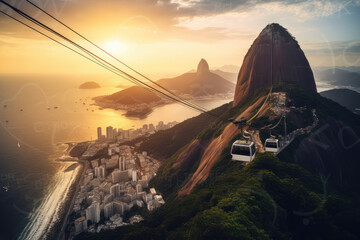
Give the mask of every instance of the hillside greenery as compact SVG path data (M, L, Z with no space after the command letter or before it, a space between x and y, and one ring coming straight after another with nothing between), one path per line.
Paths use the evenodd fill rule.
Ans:
M278 158L269 153L257 153L255 160L247 165L231 160L230 150L231 143L225 148L206 180L195 188L189 195L178 197L177 192L195 172L201 156L192 158L193 165L182 169L177 169L172 167L178 156L194 138L205 143L220 135L229 120L244 110L268 91L261 91L235 108L229 104L216 109L223 114L221 118L210 121L203 115L188 120L172 129L158 133L144 142L141 148L150 152L153 143L155 153L164 156L166 160L150 184L162 192L166 201L165 205L145 215L143 222L109 231L105 231L98 234L81 234L76 239L237 239L358 239L360 235L360 209L359 192L346 192L322 176L309 171L292 159L293 153L307 135L299 136ZM297 100L290 103L298 107L306 106L307 110L316 109L321 123L331 116L353 127L360 134L360 118L343 107L316 94L308 94L300 89L280 85L275 87L273 91L287 91L290 99ZM305 111L302 124L308 124L313 117ZM183 134L184 139L177 139L173 144L171 139L174 134ZM182 132L195 123L198 131ZM265 117L258 120L255 124L265 124L269 121ZM274 131L281 135L283 127L280 123ZM163 150L155 144L166 144L171 149ZM262 131L261 135L264 139L267 133ZM289 129L298 127L289 125ZM237 135L233 140L238 139Z
M324 186L321 180L296 164L282 162L271 154L258 154L255 160L247 166L231 161L226 148L218 163L213 169L208 180L196 188L191 194L181 198L167 199L167 203L162 207L145 216L145 220L132 226L124 227L111 231L107 231L94 235L84 234L78 238L97 239L356 239L360 232L357 226L360 222L358 216L360 209L354 200L338 196L337 191L323 192Z

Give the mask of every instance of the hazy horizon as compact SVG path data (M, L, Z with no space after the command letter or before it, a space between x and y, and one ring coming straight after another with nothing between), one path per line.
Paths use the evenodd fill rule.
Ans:
M282 2L274 1L257 3L233 1L194 1L171 0L159 1L125 1L121 2L107 1L79 1L34 1L60 19L134 68L154 79L176 76L195 68L201 58L206 59L211 68L227 65L241 66L244 56L254 40L267 24L277 22L286 28L295 36L308 59L312 67L323 66L360 66L359 54L360 36L357 19L360 12L360 5L358 1L299 1L295 3L288 1ZM0 65L0 74L46 74L97 75L117 77L90 62L19 24L3 15L0 15L0 61L4 64ZM60 32L89 48L95 50L68 30L36 10L23 0L14 4L22 10L35 16ZM2 5L1 9L16 17L20 17Z

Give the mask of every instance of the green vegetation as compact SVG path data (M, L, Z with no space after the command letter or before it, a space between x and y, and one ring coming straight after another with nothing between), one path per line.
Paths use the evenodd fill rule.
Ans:
M230 122L229 120L234 119L242 112L244 111L253 104L261 97L265 95L269 92L269 89L262 89L260 90L259 90L254 93L252 98L246 99L244 100L236 106L234 107L229 107L226 112L224 112L222 116L217 118L210 126L209 128L205 129L201 132L197 138L202 140L206 140L214 138L220 136L224 129ZM255 112L257 111L252 111Z
M246 167L237 162L231 162L225 151L219 162L226 162L227 167L224 169L220 163L215 166L208 180L196 188L191 194L181 198L168 200L166 205L146 216L144 221L133 226L125 227L95 235L82 235L90 239L210 239L338 239L345 236L349 239L356 239L359 233L357 226L360 222L357 216L360 208L348 199L340 197L333 192L323 193L323 186L320 179L305 170L298 165L282 162L271 154L258 154L255 160Z
M189 143L203 130L208 128L214 122L214 118L206 114L199 114L201 115L188 119L181 123L170 129L157 132L150 138L145 139L144 141L137 150L140 151L147 151L152 154L156 158L165 160L169 158L175 154L178 150L182 148ZM222 115L227 109L231 107L232 103L229 103L210 111L210 114L217 115Z
M154 151L168 159L160 168L157 175L150 184L162 192L167 204L152 212L144 214L144 222L93 235L89 234L80 235L77 239L228 239L358 239L360 232L358 226L360 222L359 192L357 188L347 191L318 173L307 170L294 159L294 154L310 135L303 135L294 140L290 146L277 157L269 153L257 154L255 160L247 165L231 160L230 150L231 144L226 147L212 169L207 180L198 185L189 195L177 198L177 192L187 181L198 167L202 149L191 157L191 164L183 168L173 168L173 164L184 149L196 138L205 147L211 139L221 134L229 119L234 117L267 92L264 91L234 108L229 104L216 109L224 116L213 121L203 115L184 122L176 128L160 132L153 138L148 139L142 148L151 146L151 140L156 139L161 145ZM280 85L275 87L273 91L286 91L293 100L290 104L299 107L307 107L303 112L295 113L293 123L288 124L289 132L293 128L312 123L311 109L315 108L321 123L330 118L353 127L356 133L360 132L360 118L339 105L325 99L316 94L309 95L300 89ZM354 165L353 156L347 155L348 160L341 159L348 168L357 174L358 165ZM252 122L260 126L268 123L267 116ZM273 132L281 135L284 126L280 124ZM263 131L259 134L264 138L267 133ZM192 131L187 132L186 127L190 127ZM193 123L198 127L194 132ZM185 139L177 139L177 134ZM167 145L170 150L163 150ZM330 143L336 140L329 138ZM237 135L233 140L238 139ZM201 125L206 122L206 126Z
M69 155L72 157L79 157L77 158L81 157L81 156L87 149L89 145L87 142L81 142L83 143L78 143L70 150Z

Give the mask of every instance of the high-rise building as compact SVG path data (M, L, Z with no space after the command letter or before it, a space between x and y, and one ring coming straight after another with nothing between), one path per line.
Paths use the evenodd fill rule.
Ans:
M132 180L133 182L137 182L137 171L136 170L132 170Z
M105 170L105 166L101 165L103 166L95 167L94 171L95 169L95 176L99 178L105 178L106 173Z
M78 218L74 221L75 225L75 233L76 235L87 230L87 221L85 217L86 216L83 216Z
M112 185L110 188L110 194L115 198L120 196L121 186L119 184L114 184L116 185Z
M154 195L156 194L156 192L155 188L150 188L150 193Z
M114 204L114 211L115 213L119 213L120 215L124 215L125 210L126 212L127 204L123 202L115 201Z
M109 139L113 139L114 137L113 127L109 126L106 128L106 138Z
M121 171L125 171L126 169L126 161L125 157L121 156L120 158L119 156L119 168Z
M94 168L99 166L99 160L97 159L93 160L92 159L91 164L92 168L96 169Z
M114 206L113 202L109 202L111 203L107 203L104 207L104 216L105 218L109 218L113 216L114 214Z
M97 129L97 134L98 140L102 140L102 129L103 128L99 127Z
M111 194L111 190L110 190L110 194L105 195L104 198L103 202L105 203L105 204L110 202L113 201L114 196ZM111 189L111 187L109 188Z
M134 129L130 129L129 132L129 139L131 140L135 138L135 130Z
M137 193L142 192L142 185L141 184L137 184L136 187L136 191Z
M124 133L124 139L129 139L129 130L125 130L127 131L124 131L123 135Z
M114 170L112 173L112 182L115 183L124 182L128 180L129 179L128 172L129 171Z
M100 204L96 201L94 201L86 210L86 218L87 220L91 220L94 223L98 223L100 220Z

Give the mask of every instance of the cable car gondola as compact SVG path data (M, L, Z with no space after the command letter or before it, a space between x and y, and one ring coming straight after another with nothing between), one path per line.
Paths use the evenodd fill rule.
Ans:
M275 138L272 137L265 140L265 150L266 152L270 152L277 153L279 150L279 140Z
M238 140L232 144L231 152L232 158L232 160L239 161L251 162L255 157L256 151L256 150L254 142L250 141Z

